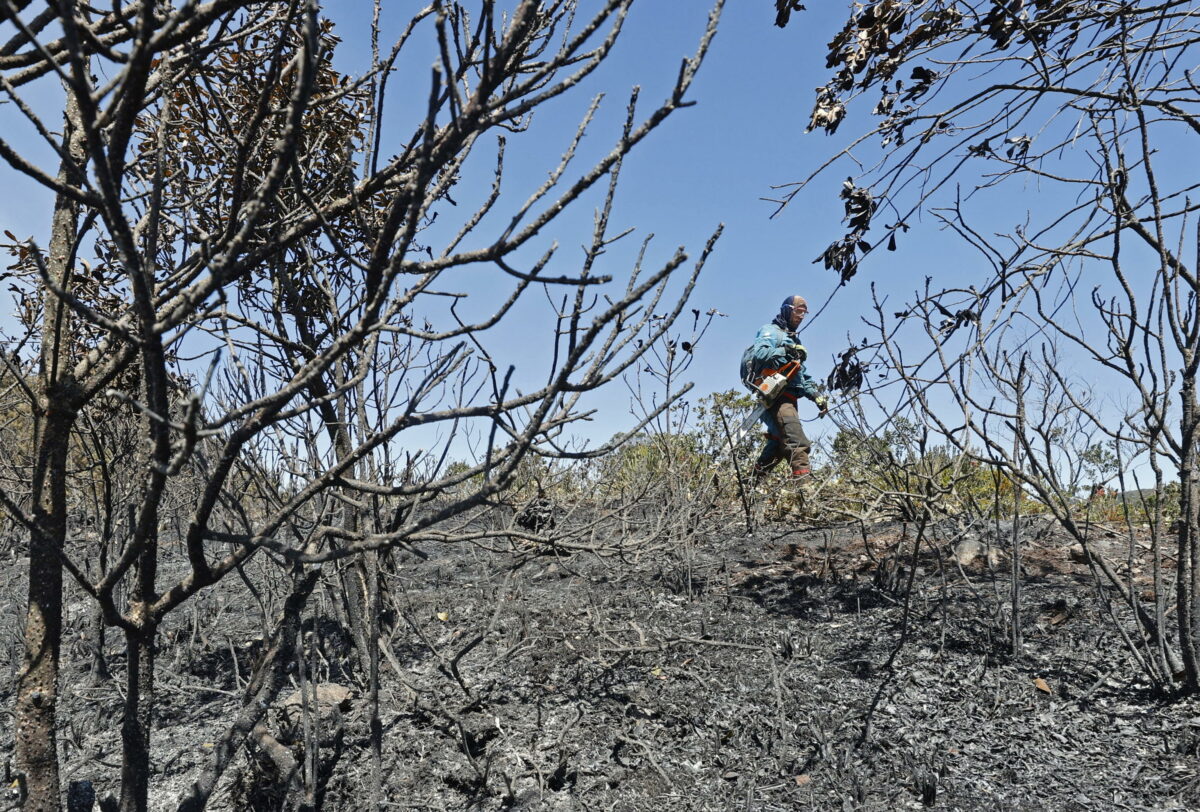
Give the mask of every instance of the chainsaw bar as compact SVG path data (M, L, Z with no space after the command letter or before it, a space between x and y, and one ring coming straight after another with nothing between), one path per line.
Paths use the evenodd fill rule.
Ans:
M766 406L761 404L754 409L733 434L730 441L731 450L738 448L759 421L766 410Z

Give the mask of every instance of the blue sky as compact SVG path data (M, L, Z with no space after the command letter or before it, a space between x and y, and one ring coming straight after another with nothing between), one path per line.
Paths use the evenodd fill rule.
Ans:
M695 257L717 224L725 224L723 233L691 299L691 307L722 312L700 344L686 376L695 382L693 397L740 386L735 369L758 327L773 317L784 297L799 293L810 301L811 314L800 334L810 353L810 373L823 380L835 354L870 333L861 321L870 309L871 283L884 295L899 300L921 285L925 276L978 261L961 241L928 228L916 230L901 252L877 255L860 275L842 287L835 273L814 262L828 243L842 235L841 183L849 170L831 169L775 217L776 205L763 199L779 196L773 187L805 177L869 122L863 110L852 111L837 136L806 132L816 87L826 81L825 44L845 22L846 5L814 2L785 29L775 28L772 2L729 2L713 45L690 95L696 106L677 112L628 158L617 199L614 232L630 226L655 235L656 257L663 260L681 244ZM524 144L511 140L507 162L525 172L512 182L536 187L595 92L607 93L605 112L589 137L593 156L607 152L618 130L629 88L640 84L643 111L668 94L682 58L693 52L707 19L706 5L652 0L636 5L612 58L590 81L546 110ZM593 439L604 439L630 422L631 402L625 387L615 387L592 400L602 408L587 431ZM584 205L558 225L561 243L580 243L590 225L591 209ZM526 359L546 345L544 335L521 330L507 336L515 353ZM815 439L835 430L832 423L815 419L815 408L804 407L806 428ZM615 251L610 267L618 277L637 242L629 237L623 254Z
M682 245L695 257L715 227L724 223L723 233L691 299L691 307L722 312L700 344L686 376L695 382L694 396L740 386L735 372L742 352L760 325L772 318L783 298L798 292L809 300L812 313L801 334L811 353L810 372L821 379L827 374L834 352L867 334L859 321L869 301L867 274L839 287L837 275L812 262L840 232L842 173L830 172L772 220L774 186L799 179L825 160L844 140L819 133L805 134L815 88L824 81L825 43L845 21L845 7L838 3L813 4L786 29L775 28L772 2L729 2L712 48L689 95L696 105L675 114L627 159L615 207L613 233L632 226L638 231L610 253L606 267L620 280L642 235L654 233L651 261L663 261ZM542 182L595 93L606 93L603 110L582 148L580 160L605 154L617 135L630 89L640 85L643 112L668 95L682 58L693 53L708 16L704 3L651 0L636 4L613 55L599 71L575 91L538 111L531 132L509 138L506 185L515 201ZM549 345L548 332L529 325L550 326L544 297L534 296L521 318L494 331L517 365L536 370ZM600 410L583 435L601 440L630 424L630 393L619 384L589 401ZM562 219L552 232L562 246L560 270L570 271L572 247L586 240L592 213L590 202ZM337 32L349 46L361 40L369 22L364 5L336 7ZM490 182L490 152L474 156L477 175L464 177L464 187L481 197ZM906 294L914 283L911 273L897 273L894 263L876 283ZM343 46L345 71L352 71L366 52ZM819 436L831 424L817 423L811 409L809 432ZM960 245L941 247L943 259L963 253ZM842 133L852 133L856 122L852 114ZM468 212L470 192L459 199ZM903 262L919 262L912 250Z
M774 219L773 187L805 177L869 122L865 108L853 108L836 136L805 132L816 88L826 80L825 45L846 20L847 4L815 1L785 29L775 28L773 2L730 0L712 49L689 96L697 105L676 113L627 159L613 217L613 233L632 227L638 231L612 249L602 263L621 280L643 235L654 234L648 265L662 263L683 245L694 258L719 223L725 229L689 305L723 312L699 346L686 377L696 382L693 397L739 386L735 370L743 349L785 296L798 293L808 298L812 312L800 335L810 351L810 372L820 380L828 373L834 354L872 332L861 323L870 310L871 285L897 305L929 275L965 282L986 271L977 255L955 236L938 231L932 222L915 222L896 253L878 252L846 286L814 260L843 230L839 186L849 171L833 168L811 185ZM594 94L607 95L601 113L581 148L580 162L606 154L619 133L630 88L640 84L643 114L669 93L682 58L692 54L706 22L708 6L698 1L644 0L635 5L623 35L608 63L576 90L538 110L529 132L509 137L505 196L517 202L538 186L555 163ZM536 292L519 308L514 319L494 331L488 343L499 362L518 366L517 380L542 380L552 324L547 298ZM44 241L52 204L49 194L6 167L0 169L0 227ZM406 119L423 106L431 52L414 49L394 76L388 123L397 139L412 131ZM368 57L369 2L327 3L342 41L337 65L348 73L362 69ZM593 198L561 219L532 253L541 253L552 236L561 246L556 268L564 274L576 267L591 226ZM600 410L582 436L602 440L631 423L629 391L618 383L589 402ZM455 195L465 213L490 185L491 152L480 148ZM481 313L498 293L493 272L469 271L448 282L474 294ZM13 106L0 104L0 126L15 143L39 156L43 166L54 167L48 151L15 125ZM58 122L56 89L43 86L32 98L50 123ZM1024 211L1028 186L991 198L991 204ZM388 3L384 11L385 43L396 31L397 16L412 4ZM818 438L834 430L828 421L817 422L814 408L806 415L808 432Z

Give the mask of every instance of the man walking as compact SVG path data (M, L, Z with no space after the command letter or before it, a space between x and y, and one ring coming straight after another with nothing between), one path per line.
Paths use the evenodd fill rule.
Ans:
M755 380L762 377L765 370L778 370L790 361L798 360L801 366L791 377L785 390L769 405L762 418L767 430L767 442L754 466L753 478L761 478L781 460L788 460L794 478L807 477L810 471L809 453L811 446L800 421L797 404L800 397L812 400L819 409L819 417L827 414L827 399L818 393L816 383L808 374L804 363L806 351L796 338L796 331L808 312L807 303L800 295L786 297L775 320L760 328L753 344L743 355L741 370L744 384L753 388Z

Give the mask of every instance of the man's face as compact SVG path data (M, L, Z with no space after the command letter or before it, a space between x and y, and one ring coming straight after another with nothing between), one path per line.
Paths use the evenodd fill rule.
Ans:
M808 310L806 304L794 304L792 310L790 320L790 327L793 331L796 330L807 314Z

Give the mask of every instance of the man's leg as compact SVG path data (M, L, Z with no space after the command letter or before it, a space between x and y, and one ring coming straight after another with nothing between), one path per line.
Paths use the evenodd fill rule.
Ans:
M773 434L768 434L766 443L754 465L751 472L752 483L755 484L769 473L772 468L783 458L782 448L778 438Z
M793 476L808 476L810 465L809 455L811 444L803 429L795 402L789 399L782 398L772 410L783 439L783 449L790 462Z

